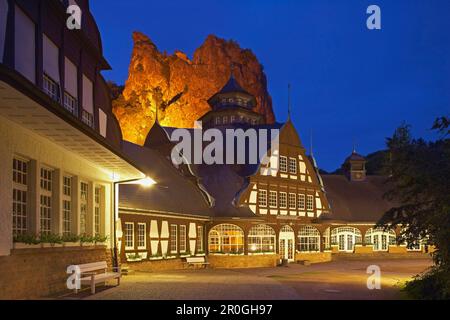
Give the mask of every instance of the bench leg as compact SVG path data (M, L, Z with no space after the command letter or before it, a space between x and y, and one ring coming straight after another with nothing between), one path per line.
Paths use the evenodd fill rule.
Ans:
M91 282L91 294L95 294L96 290L95 285L94 277L92 277Z
M121 285L120 284L120 277L117 278L118 282L117 280L117 286Z

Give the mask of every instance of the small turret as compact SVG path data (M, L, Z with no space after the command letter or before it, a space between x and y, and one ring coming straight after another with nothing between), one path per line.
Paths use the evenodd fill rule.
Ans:
M354 149L352 153L345 161L344 166L344 171L346 175L350 181L364 181L366 178L366 167L365 169L366 160L363 156L357 153Z

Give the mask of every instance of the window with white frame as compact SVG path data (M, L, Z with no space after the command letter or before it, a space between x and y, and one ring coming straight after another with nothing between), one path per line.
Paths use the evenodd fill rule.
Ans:
M178 249L177 238L177 225L173 224L171 224L170 227L170 252L173 253L177 253Z
M248 246L250 253L275 253L276 234L274 229L267 225L261 224L251 228L248 235Z
M314 210L314 197L312 195L308 195L307 198L307 210L310 211Z
M223 124L226 125L228 122L228 117L226 116L224 116L222 120L223 120Z
M41 234L50 234L51 232L52 206L52 183L53 171L54 170L42 167L40 171L40 230Z
M13 209L12 213L13 231L13 235L25 234L27 231L27 209L28 187L27 181L28 169L28 162L22 159L14 158L13 161Z
M289 193L289 209L296 209L296 205L297 203L296 204L297 199L296 198L296 194L294 193Z
M389 230L385 230L382 228L369 228L365 234L364 241L366 245L372 245L374 251L387 251L389 245L396 245L396 235L395 231L391 229Z
M82 78L82 87L83 91L82 100L82 121L87 125L93 128L94 126L94 117L93 119L94 109L93 84L91 80L86 76L83 73Z
M320 251L320 233L315 227L311 226L301 226L298 232L298 250L302 252L313 252Z
M68 176L63 176L63 192L62 196L63 222L63 234L68 236L71 232L72 209L71 211L72 204L71 198L72 192L72 177Z
M138 223L137 226L137 242L138 250L145 250L146 248L146 224L144 223Z
M79 216L80 222L80 234L85 234L87 230L87 224L86 226L87 221L88 201L88 184L84 182L81 182L80 185L80 218Z
M289 158L289 173L293 175L296 175L297 173L297 160L294 158Z
M280 156L279 159L279 164L280 172L286 173L287 171L287 157L283 156Z
M275 191L270 191L269 194L269 206L273 208L276 208L277 206L277 192Z
M100 234L101 218L101 187L97 186L96 188L95 186L94 203L94 230L96 235Z
M214 227L210 230L208 239L209 251L210 253L241 254L244 252L244 234L243 230L239 227L235 225L231 224L221 224Z
M306 198L305 194L298 194L298 210L305 210L306 206Z
M258 190L258 203L260 207L267 207L267 190Z
M204 231L203 230L203 226L197 226L197 231L196 248L196 252L202 252L204 251L203 240L203 235Z
M279 195L279 200L280 208L284 208L283 209L287 208L287 193L285 192L280 192Z
M125 250L134 250L134 223L130 223L126 222L125 225L124 235L125 239Z
M233 115L231 115L230 118L230 122L231 124L235 123L236 119L237 118Z
M44 92L48 95L54 100L59 102L59 86L51 77L44 73L43 76L43 88Z
M186 225L180 225L180 248L180 252L186 252L186 245L187 241L186 240Z
M75 98L67 92L64 92L64 99L63 104L65 109L75 116L78 116L78 103L76 98Z

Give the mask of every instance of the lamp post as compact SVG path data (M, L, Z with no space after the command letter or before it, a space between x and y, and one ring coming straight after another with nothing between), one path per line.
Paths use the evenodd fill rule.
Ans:
M118 192L118 188L120 184L136 184L140 185L144 187L150 187L156 184L154 180L149 177L139 178L120 181L113 181L113 196L114 200L113 209L113 225L114 229L113 236L114 243L113 252L113 263L115 268L119 268L118 258L117 237L116 232L117 234L117 222L119 201Z

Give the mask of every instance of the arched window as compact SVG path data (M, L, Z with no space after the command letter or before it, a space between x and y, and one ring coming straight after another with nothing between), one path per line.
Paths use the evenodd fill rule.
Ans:
M373 251L387 251L389 245L396 245L396 235L395 231L391 229L389 230L385 230L382 228L369 228L366 233L364 241L366 245L373 245Z
M210 230L208 239L209 251L211 253L230 253L239 254L244 252L244 233L242 229L235 225L229 224L221 224L214 227Z
M338 245L339 251L353 252L355 243L358 244L362 243L362 235L359 229L352 227L340 227L334 228L331 232L331 245Z
M320 233L315 227L311 226L301 226L298 232L298 250L302 252L307 252L320 251Z
M275 253L275 249L276 235L274 229L269 226L261 224L251 228L248 235L248 247L250 253Z

